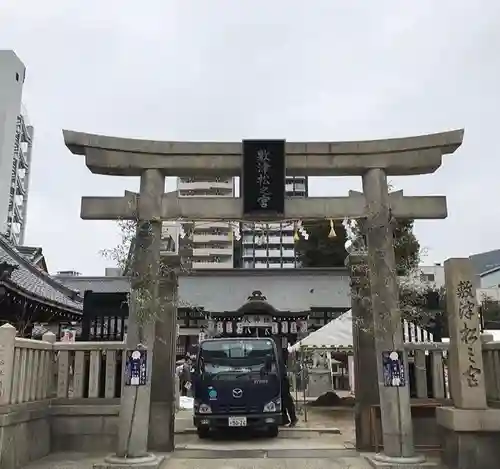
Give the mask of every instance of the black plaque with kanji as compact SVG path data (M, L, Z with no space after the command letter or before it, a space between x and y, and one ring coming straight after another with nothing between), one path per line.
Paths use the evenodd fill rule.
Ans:
M243 172L241 180L241 193L243 200L243 206L244 216L252 218L270 218L284 214L286 173L285 164L285 140L243 140Z

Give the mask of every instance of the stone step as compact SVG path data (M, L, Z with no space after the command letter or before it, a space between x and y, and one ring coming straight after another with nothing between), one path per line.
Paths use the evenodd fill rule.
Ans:
M179 459L223 459L227 460L236 459L316 459L336 459L348 457L355 457L359 455L355 450L343 448L285 448L263 449L242 449L230 448L226 449L194 448L176 448L172 458Z
M316 435L340 435L341 433L340 429L333 427L324 428L314 427L282 427L279 432L279 436L286 437L290 437L311 435L315 434ZM181 435L195 435L197 432L195 427L190 427L184 428L180 425L176 425L176 429L175 433Z

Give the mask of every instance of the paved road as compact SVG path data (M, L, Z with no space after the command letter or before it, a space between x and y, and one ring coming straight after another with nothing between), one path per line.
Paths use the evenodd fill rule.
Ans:
M363 458L357 457L319 458L303 458L278 458L246 459L191 459L175 458L166 462L163 469L367 469L371 467Z
M370 469L369 465L362 457L340 453L336 456L322 457L308 457L308 452L300 457L295 453L295 457L265 457L249 458L245 457L233 458L228 453L227 458L204 457L201 453L195 458L191 458L192 454L187 458L183 456L181 451L164 462L161 469ZM55 454L35 463L28 465L24 469L92 469L94 463L98 462L103 459L95 456L91 457L84 454L76 454Z
M242 437L220 437L216 439L199 440L197 436L190 434L178 435L176 439L176 452L163 464L162 469L276 469L364 469L369 467L363 458L359 457L356 452L342 441L341 435L321 434L273 438L260 438L250 439ZM90 457L86 454L54 454L43 460L28 465L25 469L92 469L92 465L102 459L103 455Z

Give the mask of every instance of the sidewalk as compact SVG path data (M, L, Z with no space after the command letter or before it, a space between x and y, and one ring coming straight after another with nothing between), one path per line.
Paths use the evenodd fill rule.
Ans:
M228 454L229 458L185 458L180 455L174 454L174 456L163 463L161 469L281 469L367 469L371 467L362 456L341 455L337 458L308 458L306 454L301 457L259 458L231 458ZM75 453L52 455L42 460L27 466L22 469L92 469L92 464L99 461L98 457Z

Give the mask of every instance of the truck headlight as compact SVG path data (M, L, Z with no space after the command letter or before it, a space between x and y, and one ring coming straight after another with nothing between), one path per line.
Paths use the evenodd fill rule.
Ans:
M211 414L212 412L211 408L209 405L205 404L200 404L198 407L197 412L200 414Z
M264 405L263 410L263 412L280 412L281 410L281 399L279 398L271 401Z

